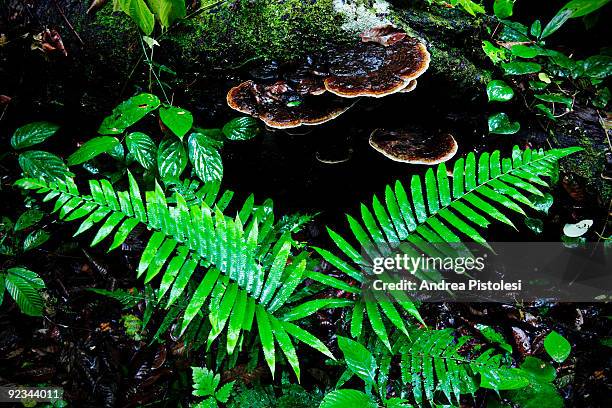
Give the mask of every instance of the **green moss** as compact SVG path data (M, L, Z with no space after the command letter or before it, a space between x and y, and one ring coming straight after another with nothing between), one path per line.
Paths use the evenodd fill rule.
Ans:
M235 62L257 56L263 59L285 61L291 60L340 40L347 36L341 29L342 17L333 10L333 0L243 0L224 5L213 12L203 13L190 20L182 22L180 27L169 34L166 38L188 53L188 60L196 61L204 59L213 62L224 60Z
M479 88L484 88L492 78L491 72L479 68L460 51L462 50L442 47L430 44L429 48L432 58L430 67L434 73L438 74L455 84L460 88L466 89Z

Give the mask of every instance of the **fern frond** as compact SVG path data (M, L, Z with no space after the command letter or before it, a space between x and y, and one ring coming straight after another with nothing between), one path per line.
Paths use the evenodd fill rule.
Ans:
M323 258L348 276L360 282L365 280L364 275L373 274L374 258L387 256L398 250L408 254L424 254L437 257L436 251L445 249L435 248L430 243L449 243L458 244L462 241L473 241L486 246L487 242L480 233L492 222L501 222L515 227L507 214L513 212L524 214L522 206L535 207L526 194L542 196L541 188L549 186L542 178L554 173L558 160L580 150L580 148L555 149L548 151L527 149L523 152L515 147L510 158L500 158L500 152L484 153L477 158L474 153L469 153L465 159L461 158L454 163L452 180L448 175L445 163L440 164L435 170L430 168L423 177L416 175L412 176L408 189L398 180L393 187L387 186L384 193L384 203L375 195L370 208L362 203L360 220L349 215L348 222L354 237L353 243L329 228L329 235L344 255L344 259L324 249L315 248ZM351 333L355 338L361 334L364 314L381 340L390 348L387 332L381 316L405 333L402 320L398 319L396 307L390 302L380 298L378 303L364 302L357 303L353 312ZM413 303L407 298L395 298L403 310L423 323ZM328 284L344 290L343 286L328 280ZM403 296L395 290L390 296Z
M291 310L288 300L300 283L309 275L306 271L306 253L291 255L293 241L289 232L278 237L270 202L255 207L253 197L248 198L235 218L224 216L223 211L231 197L225 194L217 201L218 187L214 187L202 194L191 204L176 190L170 203L158 183L153 191L147 191L144 200L134 177L128 173L129 187L128 191L118 191L106 180L91 180L89 184L91 195L82 195L73 181L47 181L36 179L23 179L17 182L18 186L45 194L44 201L55 201L53 212L59 212L60 218L70 221L83 220L75 235L98 226L91 245L97 244L108 238L113 238L109 250L119 247L135 227L141 222L153 231L143 252L137 270L137 275L147 283L155 279L161 280L156 298L168 308L188 293L187 288L190 282L196 282L196 287L182 315L181 333L185 333L190 324L205 308L212 327L207 340L208 347L225 332L227 353L231 355L247 330L251 331L256 321L266 361L274 374L276 342L299 378L299 366L292 341L301 341L333 358L327 347L314 336L280 316L279 309ZM196 281L199 265L205 269L203 279Z
M421 330L411 333L411 340L395 343L395 352L401 354L401 379L404 386L410 386L414 398L419 407L424 401L428 401L432 406L436 406L434 400L439 399L436 394L444 395L449 403L459 405L459 399L462 394L474 394L481 385L491 389L489 378L498 379L493 389L500 390L520 388L526 385L525 380L516 370L506 366L502 363L503 355L495 354L493 349L488 349L477 357L469 358L462 355L458 352L471 338L465 335L455 340L452 328L439 330Z

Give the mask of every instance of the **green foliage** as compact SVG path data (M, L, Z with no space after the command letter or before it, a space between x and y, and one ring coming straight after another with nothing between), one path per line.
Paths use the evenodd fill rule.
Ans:
M477 230L487 228L491 222L498 221L514 227L513 223L504 213L509 210L522 215L526 215L519 204L534 208L534 204L524 194L543 195L541 188L549 186L540 176L549 176L555 171L557 160L580 150L579 148L557 149L546 151L521 150L514 148L511 158L500 159L500 152L484 153L477 158L473 153L455 162L452 181L448 176L446 166L441 164L435 169L429 169L423 178L415 174L410 181L410 199L403 185L398 181L393 189L387 185L384 195L385 206L376 195L372 202L372 211L365 204L361 205L361 222L349 215L348 222L360 250L333 230L328 229L330 236L340 250L350 261L343 259L324 249L315 248L322 257L348 276L359 282L364 282L364 274L369 275L373 273L374 259L386 256L397 250L408 254L419 253L429 254L432 250L426 243L444 242L457 243L467 239L486 245L486 241ZM400 331L407 333L404 321L399 315L394 304L385 298L379 298L377 302L357 301L351 319L351 335L359 338L366 314L374 331L384 344L390 349L389 338L382 318L383 314ZM420 320L418 312L410 300L393 290L392 294L405 311ZM354 292L353 287L328 279L327 284L348 292Z
M17 129L14 133L11 139L11 144L14 149L21 149L42 143L55 134L60 127L56 125L48 122L33 122Z
M502 102L506 102L510 100L514 97L514 92L512 88L505 82L501 80L491 80L487 85L487 93L489 102L496 102L494 101Z
M532 356L527 356L525 360L520 367L520 372L523 377L527 379L528 383L527 387L506 393L513 402L522 408L560 408L564 406L563 398L559 394L555 388L553 382L556 377L556 370L549 364Z
M517 133L520 129L520 122L513 122L506 113L496 113L498 114L491 115L488 119L488 124L489 132L495 134L505 134L503 135L513 134Z
M14 230L15 232L23 230L33 226L42 220L44 213L37 209L29 209L20 215L15 223Z
M90 160L103 153L107 153L113 151L120 143L116 137L106 136L101 136L90 139L86 142L76 151L68 157L68 165L71 166L81 164Z
M225 403L227 402L232 391L235 381L232 381L219 387L220 381L220 375L216 374L204 367L192 367L192 372L193 390L192 395L202 397L208 397L194 406L197 407L218 407L218 402Z
M142 336L143 324L141 319L134 315L130 314L126 314L121 317L121 321L123 324L126 333L128 337L132 338L133 340L138 341L142 340Z
M544 340L544 348L554 361L561 363L566 360L569 355L571 351L571 346L569 342L562 336L556 331L552 331L552 332L548 334Z
M326 282L314 272L306 271L306 252L292 256L291 251L293 241L289 233L284 233L278 237L269 208L254 206L252 197L245 202L235 218L225 216L222 212L230 202L222 196L212 208L217 191L208 191L199 204L188 205L184 197L175 192L173 198L174 204L169 204L161 187L157 183L154 191L148 191L144 200L135 179L129 174L129 190L117 192L107 180L89 180L91 195L83 195L72 180L50 182L38 179L22 179L16 183L19 187L45 194L44 201L55 200L54 212L59 212L60 218L70 221L83 220L75 236L99 224L91 245L95 245L112 236L111 249L118 247L139 223L144 223L153 232L141 257L137 272L147 284L157 277L161 277L157 293L157 302L169 309L179 298L188 296L189 300L182 314L181 335L186 332L194 318L202 313L207 316L211 327L206 341L208 348L221 334L225 334L227 354L231 355L252 329L255 320L265 359L274 374L276 351L280 348L299 379L299 364L294 342L299 341L307 344L332 358L332 354L321 341L280 314L281 308L289 314L296 305L291 306L291 295L306 277ZM192 291L187 289L190 283L196 288Z
M155 27L156 18L164 29L168 28L178 19L185 17L186 11L185 0L145 0L117 0L113 0L115 5L115 10L121 10L131 17L145 35L151 35Z
M258 134L259 130L256 120L250 116L246 116L233 119L224 126L222 130L223 134L230 140L248 140L254 138Z
M185 135L193 126L193 117L191 113L184 109L171 106L163 105L159 110L160 119L181 141Z
M325 397L319 408L353 408L357 407L370 408L378 408L378 404L368 395L361 391L350 389L340 389L328 393Z
M56 178L60 179L71 175L70 171L62 159L55 155L44 151L34 150L30 150L24 152L19 155L18 161L24 175L31 177L37 177Z
M116 289L111 291L103 289L93 288L87 288L86 290L97 294L105 297L113 299L121 303L124 309L129 309L135 307L139 301L146 299L139 293L134 289L130 290L120 289Z
M44 281L34 272L22 267L13 267L4 271L0 271L0 305L2 304L5 290L9 293L23 314L31 316L42 316L44 303L40 291L45 288Z
M101 153L107 153L118 160L122 166L117 172L111 174L109 178L116 180L135 161L150 175L158 174L166 185L178 183L190 162L194 172L203 182L218 181L222 179L223 167L220 150L226 137L230 140L248 140L258 133L257 123L253 118L247 117L236 118L226 124L222 130L194 128L194 120L192 114L186 109L161 103L158 97L151 94L143 93L134 96L123 102L113 110L112 114L105 118L98 131L102 135L124 135L128 154L124 157L124 148L121 140L112 136L101 136L88 140L74 153L69 158L69 165L87 164L91 170L96 168L90 164ZM145 133L136 131L125 134L129 128L134 126L148 115L154 113L158 108L162 131L166 135L157 140ZM188 133L189 137L184 140Z
M559 11L544 28L541 34L540 38L545 38L557 31L569 18L577 18L585 16L599 9L611 1L609 0L571 0L560 9Z
M495 0L493 7L495 15L500 19L504 19L512 16L514 4L516 0Z

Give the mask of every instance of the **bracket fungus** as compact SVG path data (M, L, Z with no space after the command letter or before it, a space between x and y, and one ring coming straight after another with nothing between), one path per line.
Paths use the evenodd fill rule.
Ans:
M293 87L286 81L280 80L270 85L257 84L252 81L247 81L231 89L227 96L228 105L233 109L260 119L271 128L282 129L292 128L304 125L317 125L331 120L339 116L351 107L352 103L329 94L316 96L321 90L315 86Z
M413 90L416 85L414 81L428 69L430 62L430 55L425 45L418 40L391 26L385 26L369 30L361 35L362 43L344 52L339 53L331 58L329 64L330 75L325 78L324 83L327 90L339 96L350 98L363 96L376 97L383 97L407 89Z
M415 89L417 85L416 79L428 69L431 57L424 44L395 27L389 25L371 29L361 34L361 42L352 46L334 50L316 58L308 58L306 62L296 67L280 67L274 62L251 71L253 79L240 84L229 91L227 97L228 105L233 109L259 118L270 127L280 129L297 127L301 125L317 125L331 120L339 116L353 105L344 98L354 98L364 96L381 97L398 92L409 92Z
M447 133L437 133L430 135L404 130L392 131L380 129L376 129L371 135L369 141L370 145L376 150L394 161L415 164L435 165L450 160L456 153L458 149L458 145L453 136Z

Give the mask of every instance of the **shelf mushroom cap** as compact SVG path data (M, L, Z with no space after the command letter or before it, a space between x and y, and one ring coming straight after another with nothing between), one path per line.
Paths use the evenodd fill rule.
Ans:
M320 88L316 86L297 87L301 92L292 87L285 81L278 81L272 85L256 84L252 81L246 81L231 89L227 95L227 103L232 109L261 119L267 126L277 129L294 128L303 125L316 125L324 123L338 117L352 106L351 102L330 94L320 94Z
M426 135L406 130L391 131L382 129L376 129L371 135L369 141L370 145L376 150L392 160L399 162L414 164L434 165L450 160L456 153L458 149L458 145L453 136L447 133L436 133L432 135Z
M338 53L330 58L329 67L330 75L324 79L325 88L336 95L348 98L352 98L364 96L375 97L383 97L403 90L410 86L412 81L418 78L428 69L431 57L425 45L418 40L408 36L402 31L390 26L370 30L362 35L363 42L355 47ZM380 31L376 34L370 34L376 30Z

